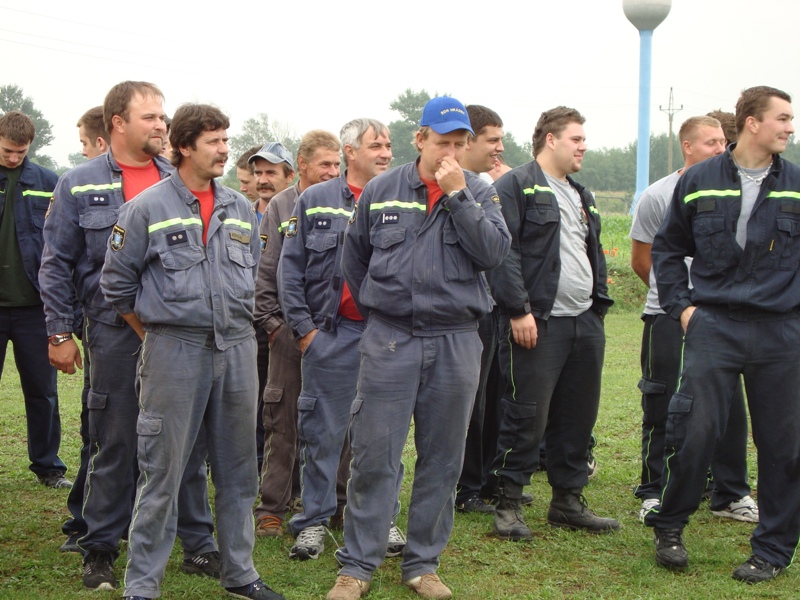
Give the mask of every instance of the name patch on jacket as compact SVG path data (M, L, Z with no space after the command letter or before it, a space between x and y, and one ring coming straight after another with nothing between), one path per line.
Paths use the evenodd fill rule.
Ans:
M106 195L95 195L90 198L89 202L89 206L107 206L109 203L109 197Z
M184 243L188 241L188 237L185 230L179 230L167 234L167 245L172 246Z
M322 217L320 218L316 218L314 224L314 229L330 229L332 221L330 218Z
M260 237L260 250L262 254L266 249L268 241L268 235L266 234L261 234Z
M250 244L250 236L241 232L237 231L230 231L230 238L241 243L246 244Z
M286 237L292 237L296 235L297 231L297 217L290 217L285 233Z
M399 213L381 213L381 224L392 223L399 223Z
M125 230L118 225L114 224L110 238L110 246L112 250L117 251L121 249L124 245L125 239Z

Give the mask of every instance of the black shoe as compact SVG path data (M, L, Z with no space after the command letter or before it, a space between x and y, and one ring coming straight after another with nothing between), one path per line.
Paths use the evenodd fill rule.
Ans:
M285 597L271 590L260 578L255 581L245 586L233 587L229 587L225 588L226 592L232 596L254 600L285 600Z
M37 475L37 481L41 484L54 489L71 489L73 483L65 477L63 472L58 471L54 471L43 475Z
M184 559L180 568L184 573L211 577L216 579L220 579L220 555L218 551L212 551L197 555L193 557Z
M466 513L474 513L493 514L495 510L494 506L486 503L477 496L470 496L460 503L457 503L456 508L459 512Z
M117 581L114 575L113 568L115 557L114 553L105 551L90 551L84 557L84 567L83 582L85 587L92 590L105 590L110 591L117 589Z
M748 560L740 566L733 572L732 577L737 580L752 584L774 579L784 570L782 567L776 567L760 556L752 554Z
M520 501L521 505L526 506L532 505L533 503L533 495L529 493L522 493L521 496Z
M71 552L78 553L84 555L84 551L78 545L78 541L84 534L77 532L70 532L67 536L67 538L63 544L59 547L59 551L64 553Z
M573 489L563 489L553 488L553 494L547 516L549 524L555 527L565 528L575 530L582 530L592 533L607 533L619 529L619 522L614 519L599 517L589 509L586 501L579 488Z
M497 537L513 541L532 540L532 534L523 517L520 498L522 486L501 476L498 491L498 503L495 510L494 519L494 533Z
M656 562L664 567L674 569L685 569L688 565L688 555L682 539L682 529L666 529L654 528L654 538L656 553Z

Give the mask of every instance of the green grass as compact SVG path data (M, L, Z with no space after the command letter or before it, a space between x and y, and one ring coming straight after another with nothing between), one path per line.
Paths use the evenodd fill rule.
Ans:
M637 312L607 316L607 345L601 408L597 426L599 473L585 491L589 503L599 514L620 519L623 528L614 535L599 536L551 529L545 522L549 491L544 476L536 475L530 488L536 501L523 511L535 537L531 543L500 542L491 535L491 516L457 514L453 536L442 556L439 573L459 599L618 599L797 598L798 574L793 568L774 581L752 587L731 580L730 572L748 556L752 525L714 518L704 503L685 532L691 565L686 573L672 573L655 566L651 532L637 521L638 503L631 493L639 474L640 397L636 389L641 325ZM122 594L89 592L82 589L80 556L57 552L63 539L59 528L67 516L65 492L41 488L27 469L24 413L16 370L8 357L0 391L0 599L118 598ZM292 538L256 540L255 564L266 581L290 600L322 599L334 580L337 569L330 542L320 560L301 563L287 559ZM80 377L61 376L60 385L64 437L61 454L73 472L77 468ZM163 598L227 598L216 582L182 574L178 568L180 551L177 545L163 581ZM416 596L399 584L399 559L388 559L375 575L371 600L410 599ZM406 448L406 479L402 492L403 510L400 521L405 518L414 460L413 447ZM123 560L117 560L117 574L121 579ZM755 477L755 459L751 456L751 476ZM341 544L340 531L334 534Z

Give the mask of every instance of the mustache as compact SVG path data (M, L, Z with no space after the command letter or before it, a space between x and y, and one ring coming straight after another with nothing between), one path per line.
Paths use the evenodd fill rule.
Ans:
M256 189L259 191L275 191L275 187L272 184L268 183L258 183Z

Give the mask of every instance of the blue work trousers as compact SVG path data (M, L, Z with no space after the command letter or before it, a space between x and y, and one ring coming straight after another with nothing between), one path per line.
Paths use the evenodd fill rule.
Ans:
M147 333L143 344L140 371L140 395L141 411L138 418L138 457L140 473L130 531L124 596L157 597L175 538L179 512L178 495L184 473L189 473L199 456L197 442L204 433L215 491L215 503L221 567L221 584L225 587L244 586L259 578L253 564L254 527L252 509L257 490L256 459L256 343L254 334L224 351L214 347L214 332L160 326Z
M68 536L73 532L84 536L87 531L87 525L82 513L84 501L86 479L91 448L91 441L89 437L89 426L88 419L89 415L87 405L89 392L91 388L91 367L90 356L86 342L86 334L85 331L82 343L83 353L83 373L84 383L81 395L80 432L81 439L80 464L67 500L67 508L72 516L62 525L62 532Z
M751 538L752 551L776 566L785 567L790 564L800 537L800 425L800 313L796 312L782 316L747 310L730 311L727 307L699 306L690 320L685 338L680 386L670 402L666 434L665 478L659 512L651 511L645 519L647 525L663 528L683 528L699 505L705 488L706 472L715 448L725 432L739 376L743 375L755 443L758 450L758 499L760 520Z
M408 516L407 542L401 563L402 579L407 580L436 570L452 529L456 483L461 471L466 433L478 382L480 367L481 342L476 331L428 337L416 336L371 316L360 345L361 361L357 394L352 406L351 441L353 456L344 531L344 546L336 555L342 567L339 574L369 581L383 560L393 519L402 454L413 417L417 457Z

